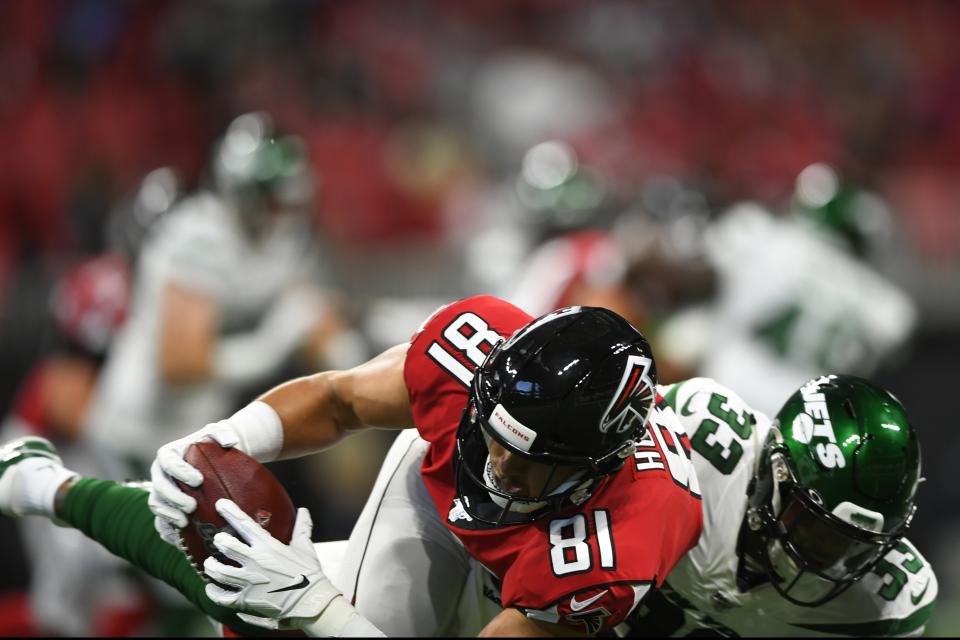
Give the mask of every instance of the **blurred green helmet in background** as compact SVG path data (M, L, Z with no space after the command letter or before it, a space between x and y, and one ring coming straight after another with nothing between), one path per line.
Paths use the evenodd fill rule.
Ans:
M865 256L873 252L877 246L889 241L893 234L893 217L888 205L878 194L843 181L833 167L824 163L815 163L806 167L797 177L792 205L794 210L836 239L857 256Z
M135 192L118 202L111 210L108 216L106 231L110 249L124 255L131 263L135 262L148 236L161 218L174 208L184 194L183 178L173 166L163 166L151 171L143 177Z
M914 498L920 478L921 461L918 439L901 404L892 394L863 379L847 375L828 375L809 381L788 399L776 418L776 424L763 448L758 471L750 488L747 526L765 540L761 561L781 595L798 605L817 606L839 594L873 567L902 538L915 512Z
M562 140L548 140L536 144L525 152L516 182L516 193L523 208L522 214L544 239L569 231L597 224L601 211L608 203L608 189L603 176L597 169L584 162L572 145Z
M313 205L314 185L305 142L297 136L279 134L274 128L271 118L263 111L242 114L231 122L222 139L218 141L212 161L212 172L216 188L239 212L245 225L255 231L264 227L277 212L305 212Z

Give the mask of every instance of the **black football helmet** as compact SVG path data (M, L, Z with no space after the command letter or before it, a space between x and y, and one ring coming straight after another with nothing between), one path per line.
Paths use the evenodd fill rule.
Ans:
M651 348L642 334L619 315L604 308L567 307L538 318L518 330L512 337L494 347L474 375L467 405L458 428L456 466L457 498L470 519L497 526L529 522L587 499L602 479L620 469L641 438L655 396L656 370ZM513 455L551 467L541 495L516 495L500 488L490 466L488 445L492 439ZM574 473L557 487L550 483L559 467L575 467Z

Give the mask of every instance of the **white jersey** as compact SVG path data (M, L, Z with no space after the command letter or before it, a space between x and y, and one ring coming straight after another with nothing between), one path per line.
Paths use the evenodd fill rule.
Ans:
M755 205L741 205L726 213L705 235L706 252L720 279L717 303L702 310L681 315L663 331L665 351L683 354L697 344L697 353L685 354L690 360L699 360L699 373L740 391L751 406L771 414L777 411L788 396L806 381L827 371L869 376L879 363L907 339L916 321L915 305L901 290L833 243L821 231L793 217L776 217Z
M131 310L127 322L115 340L104 369L90 415L89 434L96 444L122 457L150 461L159 446L229 414L233 406L232 390L215 379L175 388L164 384L159 371L160 328L162 296L167 283L174 283L213 297L218 307L222 335L241 332L256 326L286 288L312 276L316 268L310 234L303 224L309 222L292 217L275 225L267 236L253 243L236 216L219 197L209 192L201 192L189 198L164 217L150 235L138 262Z
M757 412L749 433L741 426L749 409L737 395L709 379L698 378L674 385L657 387L691 438L691 458L701 487L704 522L700 542L677 563L663 587L638 606L638 615L615 629L628 635L683 636L704 629L728 635L798 636L809 635L920 635L937 596L937 583L931 568L908 541L890 553L876 569L832 601L815 608L792 606L767 583L742 594L736 586L737 539L747 506L746 488L754 472L759 447L771 427L769 418ZM441 635L474 636L501 611L499 580L472 558L442 524L419 474L427 444L413 428L399 433L349 540L315 545L325 572L360 612L388 635L427 637ZM669 602L660 595L669 592Z
M696 378L658 389L677 414L691 439L692 459L703 493L704 525L699 544L685 555L669 575L663 593L674 609L675 628L660 631L665 634L684 635L697 628L708 628L726 635L798 636L803 635L921 635L937 595L937 581L929 564L906 539L871 572L834 599L817 607L799 607L782 598L768 582L743 593L738 589L736 577L739 559L736 553L737 540L747 508L746 488L755 471L761 446L771 427L770 419L762 413L752 411L737 394L708 378ZM641 614L664 620L665 612L651 610ZM635 629L642 633L644 624L641 618ZM752 412L756 422L751 426L749 417Z

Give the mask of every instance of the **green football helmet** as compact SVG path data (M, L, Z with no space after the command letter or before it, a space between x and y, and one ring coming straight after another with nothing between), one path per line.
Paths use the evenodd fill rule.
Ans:
M847 375L830 375L811 380L790 397L779 413L762 450L758 470L748 489L747 527L763 541L759 559L775 589L786 599L800 606L817 606L835 597L864 576L900 540L913 518L921 465L918 438L900 402L888 392L863 379Z
M261 111L241 115L232 121L216 147L212 160L212 171L216 189L239 213L241 221L250 232L257 234L267 228L278 213L307 213L313 204L314 185L305 142L297 136L277 133L269 115Z
M792 204L794 210L855 255L868 258L890 242L894 234L893 216L886 202L878 194L841 179L837 172L830 166L824 163L815 163L806 167L798 176Z
M521 206L522 218L542 240L596 224L599 216L609 204L608 188L602 175L597 169L586 164L571 145L561 140L548 140L532 146L524 155L520 172L516 182L516 193Z

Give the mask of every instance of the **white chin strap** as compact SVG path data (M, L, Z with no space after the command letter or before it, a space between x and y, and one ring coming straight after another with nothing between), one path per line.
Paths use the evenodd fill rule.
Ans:
M510 501L506 498L491 491L487 492L493 502L502 508L508 508L509 512L524 513L530 513L545 507L548 503L541 501L526 501L516 500ZM580 481L586 470L580 470L570 478L559 485L547 495L552 496L562 493L579 484L581 485L573 495L585 491L593 482L589 479ZM484 482L487 488L506 492L497 484L492 465L488 454L485 464L483 476ZM573 500L579 505L581 501Z

